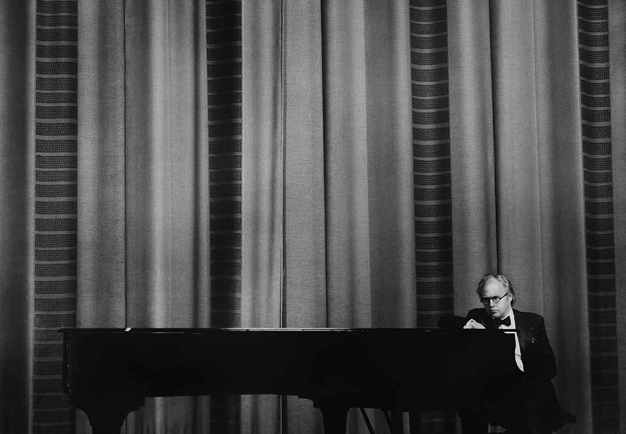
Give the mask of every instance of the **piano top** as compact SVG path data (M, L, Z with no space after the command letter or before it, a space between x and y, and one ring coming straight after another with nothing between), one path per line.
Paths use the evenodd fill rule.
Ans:
M437 334L446 333L457 333L514 332L518 329L494 330L471 329L443 330L439 328L328 328L298 328L294 327L280 328L263 328L259 327L243 328L140 328L129 327L125 328L65 328L59 329L59 332L66 334L121 334L125 333L138 334L194 334L217 333L269 332L286 333L332 333L363 334L383 333L388 334L417 333L433 333Z

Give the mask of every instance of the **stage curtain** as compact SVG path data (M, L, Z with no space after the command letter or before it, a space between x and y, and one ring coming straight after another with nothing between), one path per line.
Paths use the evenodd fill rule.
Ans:
M518 308L544 314L560 370L555 382L563 406L575 414L578 422L570 428L571 432L611 433L620 431L620 404L624 398L619 367L623 365L624 341L618 325L623 321L624 300L620 270L623 259L621 178L624 167L620 144L624 136L623 83L623 6L617 2L595 1L570 2L529 1L447 2L449 30L448 39L450 66L450 123L452 167L455 310L463 312L472 305L477 272L497 270L508 275L518 290Z
M485 271L509 275L518 292L517 308L543 314L558 363L557 391L564 407L577 415L569 433L614 434L626 427L626 196L625 111L625 6L621 0L411 0L107 1L2 0L0 47L0 272L0 431L8 433L91 432L82 412L75 412L62 391L60 327L435 327L440 317L478 306L474 286ZM321 415L306 399L259 397L150 398L143 409L128 417L123 433L321 433ZM454 414L426 413L404 418L406 431L458 433ZM367 431L356 411L349 418L349 432ZM379 413L371 412L379 431L387 430Z
M396 324L434 326L441 315L454 312L461 315L478 304L474 288L483 272L507 273L518 290L518 308L543 314L558 360L557 389L564 406L579 418L571 432L616 432L619 422L618 353L623 355L623 337L617 333L617 319L623 320L623 298L616 280L621 251L619 218L620 195L614 194L612 177L619 177L620 164L609 143L623 136L623 86L621 5L606 2L486 1L471 2L414 0L405 5L366 1L344 2L322 1L304 6L298 1L266 2L261 6L244 6L244 198L242 315L253 325L391 325L376 319L399 316L408 320ZM388 297L391 286L379 283L405 269L414 280L411 315L397 305L379 302L401 299L412 290L401 281L392 282L394 294ZM422 422L434 433L455 430L447 415L429 415ZM402 165L413 157L413 197L404 189L407 173ZM403 215L407 199L415 205L408 213L415 227L400 225L393 215ZM411 230L415 245L386 251ZM273 413L283 418L293 409L276 401ZM396 98L410 81L411 101ZM389 213L378 227L380 205ZM609 92L609 33L611 37L611 84ZM378 176L379 164L389 165L385 176ZM415 260L415 270L408 271L401 266ZM297 270L297 285L291 285L290 275ZM376 267L394 262L398 269ZM252 251L263 245L264 256ZM336 317L336 306L347 307ZM385 106L393 94L394 106Z
M626 266L626 202L626 149L623 145L626 141L626 3L618 0L609 0L608 5L608 16L610 72L610 104L611 134L613 170L612 182L614 189L613 195L615 202L614 206L615 250L615 280L617 321L616 319L617 339L618 380L611 379L610 383L618 389L617 411L613 410L611 414L619 413L620 421L619 427L624 430L626 426L626 290Z
M79 3L78 108L78 148L77 327L209 327L209 169L205 5L204 1L182 2L87 1ZM158 433L206 432L210 418L205 399L183 398L148 399L144 408L127 418L125 432ZM81 417L77 423L77 432L87 432L87 427Z
M564 406L578 415L577 432L591 432L589 360L589 334L588 330L584 201L577 33L576 2L509 1L499 2L482 1L471 5L463 2L448 2L449 19L450 75L453 205L455 308L460 313L477 304L474 292L477 279L484 272L497 270L509 276L518 292L517 308L543 314L557 355L559 370L557 385Z
M414 327L415 323L413 225L408 4L400 2L331 1L327 2L291 1L243 2L243 96L244 106L243 121L242 324L247 327ZM244 400L244 432L278 432L281 423L291 432L320 432L320 415L308 402L261 397ZM365 429L359 418L352 418L352 429Z
M30 429L31 423L33 368L32 364L33 350L34 256L34 209L35 105L34 91L35 43L35 1L13 2L9 0L0 2L0 25L3 30L0 34L0 238L2 246L0 250L0 347L0 431L9 434L25 433Z

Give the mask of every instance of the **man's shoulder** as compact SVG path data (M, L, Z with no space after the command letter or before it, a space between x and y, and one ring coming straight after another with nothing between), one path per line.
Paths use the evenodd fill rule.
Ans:
M530 324L544 324L544 317L536 313L530 312L520 311L516 309L513 310L516 320L520 319Z

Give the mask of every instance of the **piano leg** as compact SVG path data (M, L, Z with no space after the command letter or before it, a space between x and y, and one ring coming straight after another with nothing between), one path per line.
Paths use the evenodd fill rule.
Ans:
M391 412L391 434L403 434L404 430L403 416L401 410L397 409L393 409Z
M92 428L93 434L119 434L123 423L129 412L138 407L121 405L120 402L110 401L100 401L87 406L83 405L80 407L87 415Z
M325 403L327 404L320 404L319 407L323 416L324 434L346 434L346 429L347 413L349 408L341 404Z
M90 411L86 411L88 417L92 428L93 434L120 434L121 427L126 415L118 414L114 411L99 410L91 409Z

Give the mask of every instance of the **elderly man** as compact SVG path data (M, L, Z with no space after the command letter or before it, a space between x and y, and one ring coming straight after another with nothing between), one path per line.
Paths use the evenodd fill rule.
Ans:
M549 433L563 425L570 417L559 406L551 380L556 374L555 358L547 336L543 318L537 314L519 311L513 308L515 301L515 291L508 278L500 274L487 274L480 281L477 288L477 293L484 308L473 309L468 313L464 329L516 329L515 338L515 359L518 371L504 383L491 384L483 397L477 397L478 402L474 408L460 411L463 433L487 433L487 423L492 422L507 427L509 433L540 434Z

